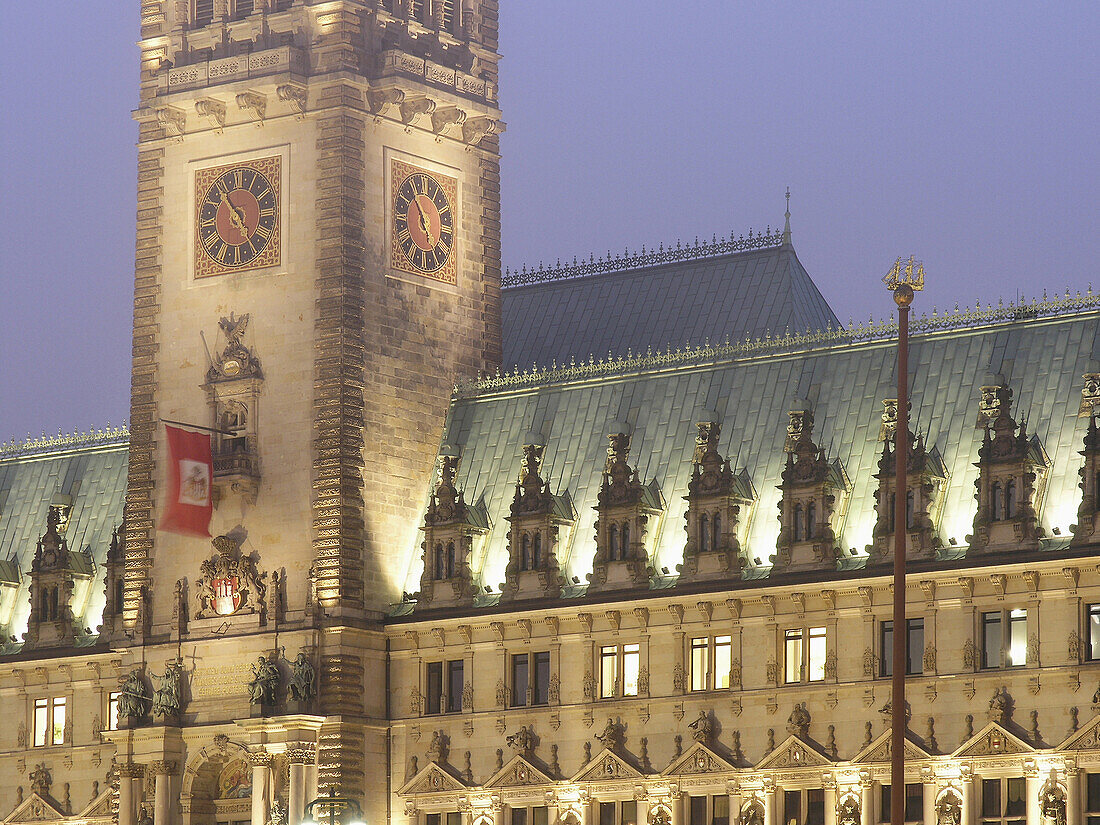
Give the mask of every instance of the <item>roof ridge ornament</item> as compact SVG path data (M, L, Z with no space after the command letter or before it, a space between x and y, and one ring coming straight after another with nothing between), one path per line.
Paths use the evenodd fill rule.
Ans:
M782 241L783 245L788 246L792 245L791 235L790 214L790 187L788 186L785 193L786 201L785 224L782 236Z

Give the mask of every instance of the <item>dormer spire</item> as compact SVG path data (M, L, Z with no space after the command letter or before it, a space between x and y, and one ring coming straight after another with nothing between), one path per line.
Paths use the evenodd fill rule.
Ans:
M789 206L790 202L790 189L788 185L785 195L786 201L785 223L782 238L783 245L791 245L792 242L791 237L790 212Z

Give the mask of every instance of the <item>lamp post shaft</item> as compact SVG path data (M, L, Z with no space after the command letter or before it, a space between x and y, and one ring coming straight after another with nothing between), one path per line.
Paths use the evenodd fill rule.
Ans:
M907 468L909 441L908 391L907 380L909 306L899 303L899 328L897 362L897 418L895 436L896 469L895 473L893 603L891 719L891 768L890 819L891 825L904 825L905 815L904 749L906 725L905 682L907 651L905 572L907 530Z

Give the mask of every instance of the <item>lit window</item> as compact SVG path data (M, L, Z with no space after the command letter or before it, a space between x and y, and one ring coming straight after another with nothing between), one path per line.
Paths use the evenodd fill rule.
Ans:
M637 696L639 689L640 665L640 644L635 643L618 646L604 646L600 648L600 675L599 698L613 698L617 696ZM621 671L621 685L618 677Z
M1089 661L1093 661L1100 660L1100 604L1089 604L1087 610L1087 646L1086 655Z
M119 726L119 700L122 692L115 691L110 693L108 697L108 730L118 730Z
M38 747L64 744L66 723L67 699L63 697L43 698L34 699L33 722L34 726L33 735L34 746Z
M784 653L785 669L785 681L787 684L801 682L803 637L803 629L787 629L785 633Z
M923 674L924 625L923 618L906 619L907 632L906 641L906 675ZM880 626L880 675L884 677L891 676L893 671L893 622L888 620L882 622Z
M809 631L808 666L807 670L808 676L808 681L821 681L825 679L826 656L826 635L824 627L811 627Z
M699 691L713 689L729 689L732 664L732 653L731 636L722 636L692 638L691 643L691 691Z
M1005 667L1016 667L1025 665L1027 656L1027 609L1014 609L1007 611L984 612L981 617L982 633L982 667L987 669L1001 667L1003 662Z
M790 684L805 681L824 681L828 653L825 627L790 628L784 631L784 682Z

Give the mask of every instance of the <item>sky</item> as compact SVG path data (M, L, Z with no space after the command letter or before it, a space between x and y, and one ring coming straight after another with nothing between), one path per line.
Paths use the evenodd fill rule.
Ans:
M508 128L501 138L503 258L507 267L553 261L782 225L785 189L790 186L794 245L800 259L842 321L884 317L894 306L880 279L900 254L924 261L928 285L916 311L1089 288L1100 253L1098 134L1100 130L1100 3L1090 0L1057 2L763 2L632 0L528 0L502 0L500 101ZM0 441L122 423L128 410L136 162L137 0L104 0L94 3L0 3L0 404Z

